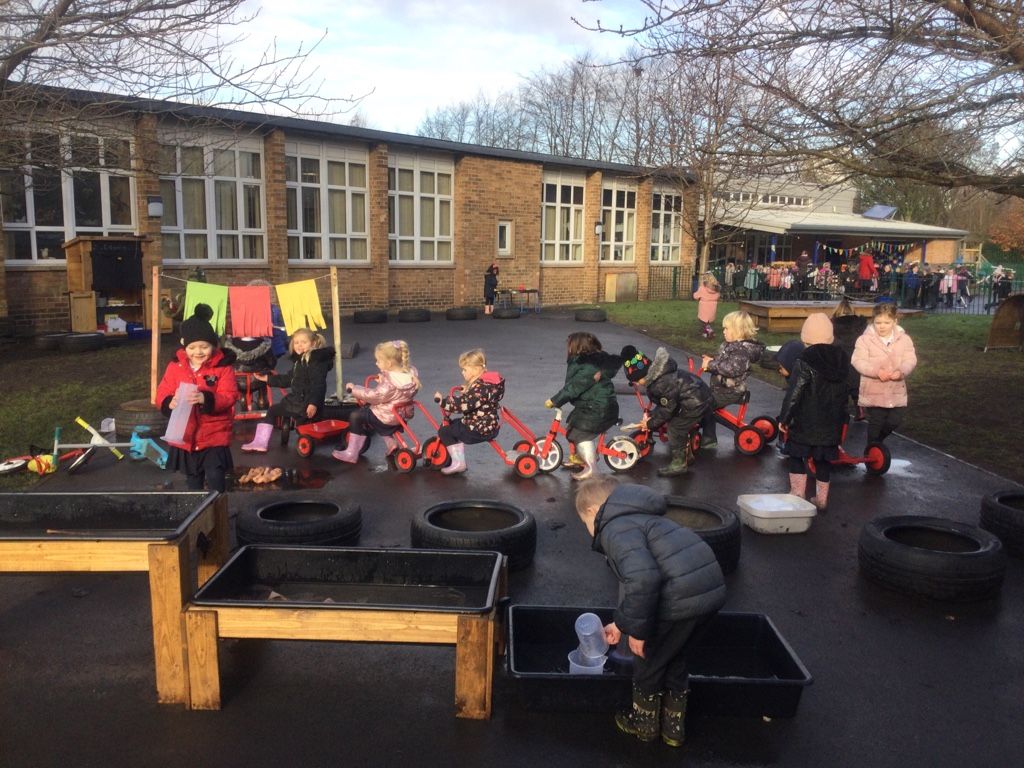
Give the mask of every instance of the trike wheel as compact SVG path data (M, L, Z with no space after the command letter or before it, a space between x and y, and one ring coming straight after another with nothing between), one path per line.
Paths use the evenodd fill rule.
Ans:
M521 477L527 479L535 477L539 469L539 465L536 457L527 453L522 453L515 459L514 466L515 472Z
M415 468L416 458L412 451L406 448L400 448L394 454L394 461L396 469L402 473L409 473Z
M766 443L769 443L776 438L778 431L778 423L774 418L767 416L760 416L751 421L751 426L759 430L763 435Z
M313 454L315 446L313 440L307 436L300 436L297 442L296 449L298 454L303 458L307 458Z
M738 452L744 455L751 456L757 455L765 447L766 443L763 433L759 430L751 426L747 426L736 432L735 439L735 446Z
M700 429L693 429L689 434L688 438L691 455L695 457L700 449L702 438L702 434Z
M611 453L604 453L605 463L615 472L621 472L631 469L640 460L640 448L634 440L625 436L615 437L605 448Z
M647 431L638 430L631 433L629 436L637 445L639 452L640 458L646 458L651 452L654 446L653 435Z
M871 443L866 447L864 461L867 473L870 475L881 475L887 472L891 464L891 454L887 446L882 443Z
M532 454L537 459L539 470L546 473L552 472L560 467L564 458L564 450L561 444L556 440L552 440L545 455L541 455L543 450L543 442L537 444L535 448L530 449Z
M450 456L446 446L441 442L440 438L435 436L425 441L422 451L423 458L425 465L434 469L440 469L450 464Z
M516 442L513 446L513 452L520 453L526 453L531 451L531 443L527 440L523 439Z

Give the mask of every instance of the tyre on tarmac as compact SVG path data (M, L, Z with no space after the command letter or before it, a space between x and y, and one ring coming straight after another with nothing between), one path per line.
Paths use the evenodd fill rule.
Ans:
M411 522L411 541L414 548L462 549L498 551L507 556L510 570L521 570L532 562L536 547L537 530L535 518L527 511L502 501L470 499L448 501L434 505L416 514Z

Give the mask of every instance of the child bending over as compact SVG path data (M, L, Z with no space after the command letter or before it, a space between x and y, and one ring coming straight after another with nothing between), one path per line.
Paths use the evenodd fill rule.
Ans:
M614 613L614 620L604 628L608 644L618 644L625 634L634 656L632 708L615 716L618 729L649 743L660 735L665 743L676 748L683 743L688 684L686 654L694 637L725 603L726 594L724 578L714 552L697 534L666 517L666 497L644 486L618 483L611 477L592 478L579 486L575 501L576 511L593 539L592 549L606 556L620 584L620 601Z
M266 415L257 426L255 437L251 442L242 446L242 450L248 452L267 452L275 421L279 419L293 419L298 423L304 423L312 420L322 411L326 392L327 375L333 366L334 349L326 346L323 336L305 328L296 331L291 337L290 348L293 365L292 370L282 374L253 374L254 378L271 386L290 388L288 394L269 408Z
M749 314L743 311L734 311L726 315L722 322L724 340L715 356L703 356L702 368L711 374L710 388L714 398L714 409L703 418L701 448L717 447L716 418L714 410L740 402L747 391L746 383L752 364L760 360L765 346L756 340L757 327Z
M349 383L345 385L346 391L365 404L350 414L349 419L350 423L347 444L338 446L332 453L333 458L346 463L356 463L372 433L381 434L386 446L386 453L389 457L397 448L397 443L392 436L402 428L395 411L405 420L412 417L414 410L412 404L420 385L417 370L410 363L410 352L407 342L400 340L379 342L375 348L375 362L379 371L376 387L365 387Z
M497 437L500 425L500 402L504 394L504 379L496 372L487 370L485 352L481 349L473 349L461 354L458 361L464 381L462 386L456 389L445 399L438 390L433 397L452 418L451 423L441 426L438 432L441 442L447 447L452 463L440 471L447 475L463 472L467 469L465 457L465 445L486 442Z

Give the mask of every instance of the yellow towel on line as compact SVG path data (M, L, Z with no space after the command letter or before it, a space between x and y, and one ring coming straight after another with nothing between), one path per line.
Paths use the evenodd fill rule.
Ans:
M289 336L299 329L304 327L316 330L326 329L327 325L323 316L319 298L314 279L276 285L276 289L279 305L284 319L286 330Z

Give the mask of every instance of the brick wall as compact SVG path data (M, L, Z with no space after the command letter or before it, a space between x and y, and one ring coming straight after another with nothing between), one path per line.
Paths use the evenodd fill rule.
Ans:
M29 269L6 272L9 331L15 335L29 335L50 332L70 331L70 309L66 269Z

